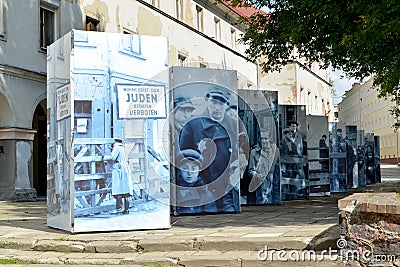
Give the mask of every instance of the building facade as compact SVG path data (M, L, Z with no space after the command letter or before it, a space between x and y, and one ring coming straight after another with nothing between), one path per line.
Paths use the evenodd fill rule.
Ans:
M380 151L381 161L385 163L397 163L399 155L399 131L396 132L393 127L396 118L390 114L389 109L393 104L389 99L379 98L377 88L373 86L373 78L372 78L362 84L354 84L351 89L346 92L343 99L338 105L339 122L344 122L348 125L355 125L359 129L365 130L366 133L373 133L376 135L380 136Z
M278 97L279 104L284 105L306 105L306 115L312 115L327 116L329 121L334 121L334 115L332 97L332 85L330 81L330 71L326 69L321 69L317 63L309 64L303 60L299 59L299 60L285 66L280 72L266 73L262 73L261 83L260 87L270 90L275 90L279 92Z
M203 68L217 68L238 70L238 88L271 90L279 91L280 104L303 104L309 102L308 114L331 116L331 86L327 75L311 65L306 68L300 61L287 66L283 72L271 74L262 73L257 63L248 61L244 54L245 47L238 41L245 28L238 21L239 17L257 10L233 8L226 3L198 0L127 0L123 1L109 0L100 1L96 0L30 0L28 5L25 1L0 0L0 167L3 171L0 175L0 199L27 200L46 195L47 182L46 163L47 138L46 69L47 46L73 29L160 36L168 37L169 54L168 66L189 66ZM20 18L24 18L23 26Z

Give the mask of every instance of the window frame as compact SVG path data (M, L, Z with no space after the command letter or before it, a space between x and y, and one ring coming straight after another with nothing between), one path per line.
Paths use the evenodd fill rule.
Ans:
M181 20L182 20L183 11L182 4L183 6L182 0L176 0L176 7L175 5L176 13L176 19Z
M1 39L6 37L6 28L7 30L6 20L7 0L0 0L0 39Z
M92 16L86 15L85 20L85 30L88 31L95 31L100 32L101 30L101 23L99 19L95 18ZM95 26L95 30L88 29L88 24L94 22L96 22L94 28Z
M215 17L214 18L214 36L215 40L220 41L221 39L221 20L219 18Z
M52 43L57 40L58 34L58 8L60 7L52 5L46 2L40 2L39 13L39 47L40 51L47 51L47 46L48 46ZM47 37L46 35L48 31L46 30L47 22L47 17L45 22L43 17L47 15L42 12L49 12L52 14L52 18L49 19L52 21L52 28L51 38L52 40L50 44L47 44Z
M187 58L189 58L185 55L181 53L178 53L178 66L187 66Z
M198 5L196 5L196 22L197 30L201 32L204 32L204 13L203 8Z
M232 28L231 29L230 31L231 35L230 33L231 37L231 48L235 49L236 47L237 49L237 34L236 29Z

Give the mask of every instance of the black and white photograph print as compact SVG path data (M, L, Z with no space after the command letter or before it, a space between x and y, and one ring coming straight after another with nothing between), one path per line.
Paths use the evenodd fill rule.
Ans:
M279 105L278 110L280 121L279 125L281 136L279 148L280 148L281 174L282 172L281 183L281 190L282 200L307 199L309 198L309 186L308 163L306 111L305 106L301 105Z
M365 133L365 161L366 179L366 183L367 185L376 183L376 174L375 153L375 145L374 134L372 133Z
M183 67L175 67L171 69L174 73L171 83L173 97L172 102L174 109L171 113L173 120L171 132L174 132L171 150L174 156L171 162L173 166L173 181L174 189L171 203L174 215L187 214L210 213L231 213L240 211L239 192L240 180L239 147L238 141L239 137L237 111L236 72L224 70L202 69ZM220 77L221 81L207 82L210 77Z
M281 204L280 189L280 173L279 150L278 127L277 98L278 91L262 91L239 89L239 94L238 109L240 121L247 134L248 140L244 142L239 141L241 152L239 155L240 162L248 162L242 175L240 184L241 188L241 204L246 205Z
M308 153L309 174L310 196L326 196L330 195L329 161L328 126L328 118L325 116L321 116L307 115L306 118L307 122L308 138L308 147L307 145Z
M167 39L163 37L81 31L74 31L74 38L65 38L64 44L73 42L74 52L70 53L71 49L64 49L62 59L56 55L63 50L59 46L50 53L57 53L50 58L57 60L53 69L59 70L62 76L53 77L52 81L71 80L70 91L65 87L61 87L55 92L49 92L50 99L54 99L54 93L58 96L56 103L63 106L55 107L57 124L50 123L50 136L54 142L49 143L51 162L51 171L58 177L60 168L65 172L61 181L53 183L55 195L48 199L51 206L51 226L74 232L110 231L170 228L169 181L169 169L168 156L163 155L162 136L162 125L167 123L168 100L167 93L168 79L159 74L168 71L166 63L168 56ZM62 190L67 190L71 195L66 204L69 208L68 213L61 217L63 206L58 204L63 198ZM60 126L65 120L70 129ZM69 59L73 62L72 67L66 63ZM65 187L63 181L69 182ZM58 211L60 216L54 216Z
M365 186L366 184L366 175L365 156L365 137L364 130L357 130L357 147L358 175L358 182L359 186Z
M358 166L357 143L357 126L351 125L347 125L346 128L346 137L347 149L346 153L347 161L347 187L350 188L358 188L359 184L358 171Z
M380 159L380 136L376 136L375 134L374 138L375 158L375 179L376 183L381 183L381 176Z
M330 162L330 189L332 193L343 192L347 192L347 146L345 136L345 129L341 128L343 127L336 122L335 122L330 123L329 136Z

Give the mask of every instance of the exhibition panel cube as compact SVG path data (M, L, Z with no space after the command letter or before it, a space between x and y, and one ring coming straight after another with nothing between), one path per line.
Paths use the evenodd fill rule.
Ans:
M48 47L47 57L48 67L47 88L48 98L48 181L48 226L74 232L84 232L170 228L169 146L165 144L168 109L168 54L167 39L162 37L82 31L73 30Z
M363 130L357 130L357 150L358 170L358 180L359 186L365 186L366 184L366 175L365 156L365 131Z
M326 196L330 195L329 159L328 120L327 116L321 116L307 115L306 117L308 133L308 142L307 144L309 171L308 169L309 176L310 196Z
M306 107L303 105L278 105L279 122L281 165L281 194L282 200L307 199L309 198L309 184L308 167L307 134L306 111Z
M376 183L381 183L381 176L380 159L380 136L376 136L375 134L374 138L375 158L375 179Z
M343 192L347 192L347 150L345 134L345 125L337 122L332 122L329 126L330 130L329 135L330 163L330 189L332 193Z
M346 128L346 137L347 149L346 153L347 161L347 187L350 188L358 188L359 184L358 183L359 180L358 175L358 166L357 143L357 126L351 125L347 125Z
M274 91L264 91L245 89L239 89L238 111L240 120L239 123L240 133L244 133L239 138L239 146L240 148L239 161L243 170L240 182L241 204L246 205L281 204L281 195L280 181L281 177L280 166L278 114L278 92Z
M366 183L367 185L376 183L376 174L375 153L375 142L374 133L365 133L365 159L366 179Z
M171 203L174 214L229 213L240 211L239 192L240 171L239 158L239 141L237 106L237 71L206 68L172 67L170 71L171 109L170 119L171 145L171 172L172 180Z

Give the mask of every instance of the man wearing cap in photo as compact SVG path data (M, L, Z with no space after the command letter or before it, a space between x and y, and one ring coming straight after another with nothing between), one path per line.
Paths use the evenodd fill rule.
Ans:
M295 146L296 150L295 148L296 153L298 156L302 156L305 151L304 150L304 146L306 141L305 136L304 134L300 132L300 124L298 121L294 121L290 124L290 128L292 129L292 142Z
M218 211L215 203L213 194L208 189L204 182L199 175L204 160L198 151L191 149L179 151L176 158L175 165L178 169L177 174L176 209L177 214L204 213L214 213Z
M295 145L292 140L293 132L292 128L286 128L283 130L282 139L280 143L280 151L281 155L296 155L296 149Z
M240 211L239 196L238 190L233 187L230 182L230 164L238 159L238 130L237 121L230 116L225 115L229 107L230 94L228 90L219 86L211 86L205 96L206 109L202 115L187 122L183 128L180 137L180 149L193 149L197 150L202 154L204 161L201 176L206 184L209 184L209 188L217 200L217 207L219 212L236 212Z
M250 154L249 170L248 171L249 177L252 179L249 186L249 192L253 192L255 189L255 203L246 203L249 204L276 204L280 203L280 177L279 154L279 150L274 142L272 142L272 137L270 133L267 129L261 129L260 134L259 146L253 149Z
M184 97L176 97L173 102L174 106L173 117L172 115L171 122L171 129L173 133L172 140L172 146L174 150L174 155L178 154L179 148L179 139L180 133L182 129L186 122L192 118L192 114L195 109L195 107L189 99Z

